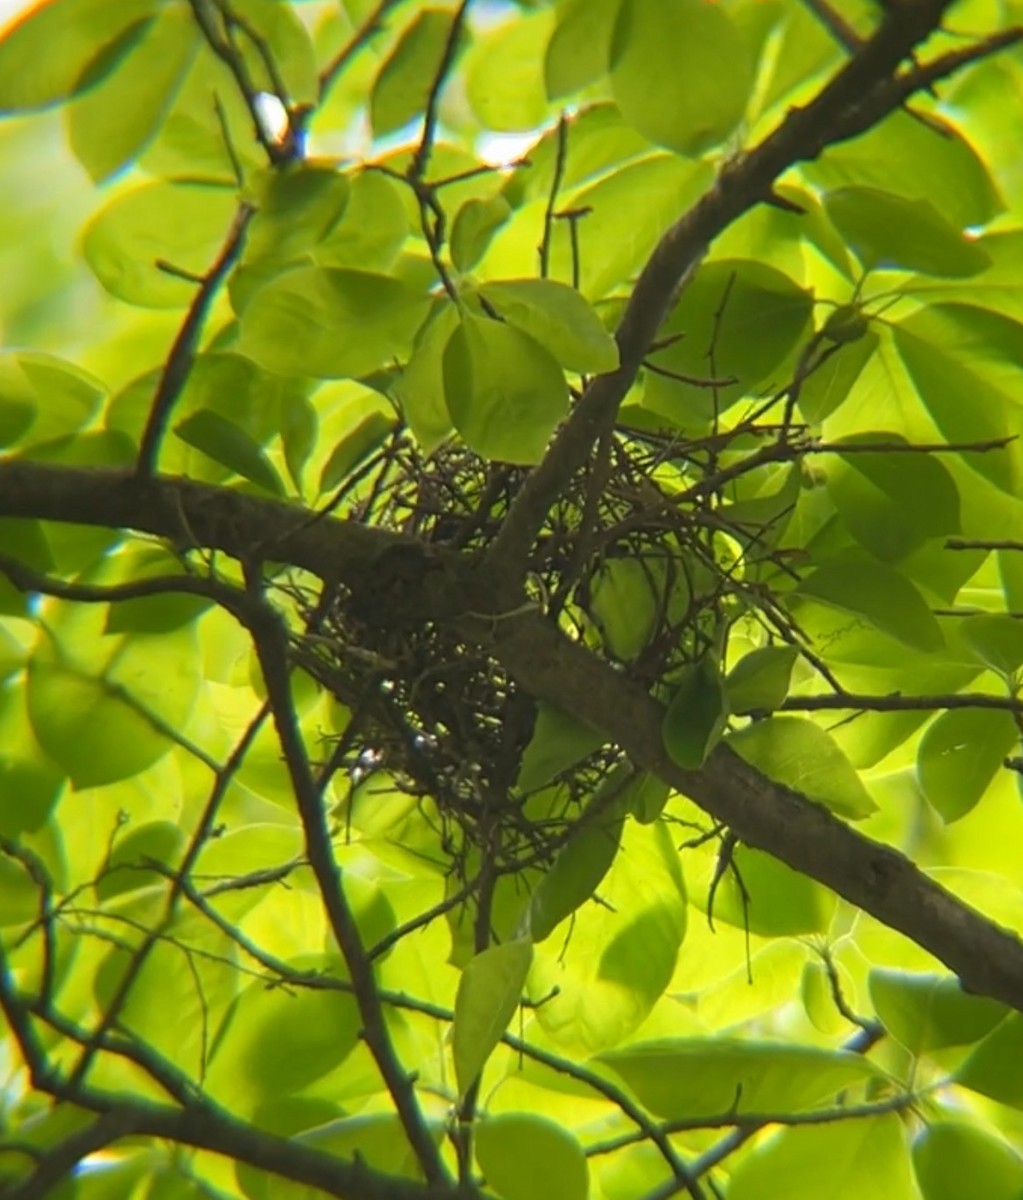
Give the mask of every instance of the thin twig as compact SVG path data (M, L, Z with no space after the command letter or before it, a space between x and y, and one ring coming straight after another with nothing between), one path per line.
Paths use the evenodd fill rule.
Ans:
M142 437L136 467L137 474L144 477L153 475L156 470L160 444L164 436L172 407L182 393L193 366L204 324L214 297L241 254L247 229L256 210L244 201L238 207L219 255L202 281L170 350L160 377Z
M304 747L291 697L287 631L282 621L261 595L261 582L249 571L249 602L244 618L254 643L280 744L292 785L305 838L306 855L315 876L331 929L348 968L363 1024L363 1037L390 1093L403 1128L428 1183L447 1185L450 1177L422 1115L411 1080L398 1061L384 1018L373 970L344 891L340 871L333 854L324 808Z
M424 179L429 163L437 128L439 99L442 90L454 62L463 26L471 0L461 0L452 20L440 60L429 91L425 108L423 128L419 143L412 157L407 174L409 179L417 183Z
M381 0L367 16L343 48L320 74L319 85L319 102L322 104L334 83L357 53L378 33L383 29L384 17L402 0Z

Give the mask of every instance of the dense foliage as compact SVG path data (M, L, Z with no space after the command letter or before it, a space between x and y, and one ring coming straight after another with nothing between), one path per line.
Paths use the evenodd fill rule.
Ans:
M1015 0L377 0L43 0L0 35L1 256L0 448L0 1193L8 1197L587 1200L1023 1198L1023 892L1019 888L1023 630L1023 187L1018 142L1023 6Z

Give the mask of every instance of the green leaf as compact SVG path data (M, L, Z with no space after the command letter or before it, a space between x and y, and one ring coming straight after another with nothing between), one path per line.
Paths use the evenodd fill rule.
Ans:
M698 197L713 178L708 164L683 160L665 152L621 165L613 163L613 169L573 195L573 208L587 213L577 227L577 254L565 222L556 222L551 248L550 271L554 278L571 279L575 270L579 271L579 289L591 302L603 298L632 275L638 272L662 234ZM503 277L531 270L535 266L537 227L546 200L540 199L536 213L525 212L530 219L520 237L528 237L529 257L510 270L497 256L503 241L518 232L513 220L495 240L483 265L488 274ZM638 223L635 219L635 205L641 197L645 219Z
M794 870L770 854L739 844L733 849L731 857L734 870L726 869L713 895L698 893L695 902L715 923L723 921L759 937L788 937L827 932L834 917L836 896L807 875ZM713 870L718 870L715 855Z
M640 772L632 784L626 788L625 800L631 813L640 824L650 824L659 818L670 795L670 787L656 776L646 772Z
M448 340L443 357L444 384L448 410L456 428L471 449L485 458L523 465L539 462L552 434L568 410L568 391L562 370L550 353L531 337L512 326L462 313L460 324Z
M991 999L965 992L957 978L885 968L872 968L868 978L870 997L878 1018L890 1034L913 1054L918 1055L952 1046L965 1045L979 1040L989 1033L1006 1016L1005 1006Z
M130 633L158 634L171 631L194 622L213 602L201 596L176 593L167 593L110 602L103 630L105 634ZM143 545L122 549L117 558L120 581L136 581L155 577L182 576L186 572L179 556L165 546Z
M537 713L532 736L523 753L515 786L517 790L526 793L537 791L556 779L559 775L596 751L604 742L603 736L581 720L541 701L537 706Z
M6 413L8 437L29 447L77 433L96 414L107 390L98 379L73 364L48 354L26 350L0 352L0 414Z
M320 266L352 268L367 271L388 272L395 263L409 233L409 218L402 195L395 183L378 171L366 170L348 177L350 186L347 205L341 219L313 250L313 258Z
M659 609L659 603L664 584L663 578L658 580L656 568L642 559L631 556L606 559L591 582L590 614L602 633L609 651L624 662L636 658L647 644L653 632Z
M48 0L25 11L0 40L0 113L42 108L65 100L104 78L143 36L157 10L156 0L120 0L116 5L104 0Z
M779 707L788 694L793 667L798 657L798 649L789 645L760 647L741 658L726 676L725 685L729 711L739 714L754 712L770 712Z
M1014 377L1023 361L1019 354L1020 324L999 314L957 305L923 308L895 326L893 340L924 405L945 438L953 444L1009 440L1006 447L960 453L963 463L1014 497L1023 485L1023 454L1017 442L1023 430L1023 419L1014 400Z
M697 662L688 664L679 671L674 693L664 715L662 733L666 750L674 762L688 770L698 770L721 738L728 716L728 700L717 658L708 652Z
M6 681L0 692L0 834L12 838L41 829L46 824L59 800L65 784L65 776L42 751L32 731L26 707L26 683L23 677Z
M944 638L937 621L923 597L911 582L893 569L870 562L831 562L817 569L800 582L794 593L864 618L883 632L914 649L926 652L938 650L944 645Z
M361 1023L354 997L336 990L268 988L263 981L256 981L242 991L226 1032L216 1046L207 1082L210 1092L220 1100L250 1111L261 1101L300 1090L342 1064L358 1043ZM292 961L296 970L319 970L344 979L346 973L341 963L318 956Z
M601 904L588 904L576 910L567 944L553 938L536 947L536 957L529 981L529 996L543 1000L534 1013L542 1029L565 1054L587 1054L615 1046L639 1027L670 983L686 930L687 906L677 847L664 821L646 825L628 821L622 829L621 848L600 885Z
M33 879L22 863L4 853L0 853L0 886L3 890L4 903L0 910L0 927L6 927L22 925L38 917L40 903L40 892L38 883Z
M282 414L281 438L286 467L297 492L302 493L304 468L316 448L318 429L318 418L315 408L305 396L296 396L292 402L283 405Z
M486 1185L505 1200L585 1200L589 1194L589 1180L587 1160L577 1139L560 1125L547 1118L530 1113L515 1112L483 1117L474 1127L474 1147L477 1163L485 1178Z
M977 274L990 264L990 259L983 247L965 237L927 198L910 199L875 188L849 187L829 191L824 200L829 217L867 268L896 268L947 277L967 277Z
M504 1033L520 1001L533 956L532 942L528 939L517 939L493 946L475 955L463 969L456 995L451 1037L456 1079L460 1095L464 1096L480 1074L487 1060Z
M294 261L326 239L335 229L345 213L351 193L350 179L333 166L315 162L301 162L265 172L256 189L257 210L248 228L244 251L244 263L251 264L270 260L282 263Z
M876 451L854 450L841 456L850 467L862 475L887 496L898 509L927 537L936 537L960 532L960 497L958 488L950 472L936 457L921 453L881 450ZM836 445L863 446L874 444L908 446L910 442L897 432L862 432L839 440Z
M530 336L548 351L565 368L580 372L608 372L617 368L619 362L617 345L587 301L570 286L548 279L516 279L480 284L479 295L504 319Z
M623 0L614 36L611 73L613 94L626 120L651 141L686 155L695 155L723 141L737 126L744 112L754 77L747 47L737 28L721 8L698 0L662 0L654 5L642 0Z
M811 720L792 716L774 716L728 735L727 744L747 761L769 777L849 819L861 819L876 811L876 806L852 765L829 734Z
M1011 1012L972 1052L955 1074L954 1079L959 1085L986 1096L1000 1103L1023 1110L1023 1075L1018 1069L1023 1053L1023 1016Z
M1005 207L992 176L991 168L968 137L932 112L924 123L907 112L896 110L862 136L830 146L819 159L801 168L814 184L825 190L850 185L867 185L914 200L940 197L941 212L958 229L984 226ZM939 132L932 126L936 118L941 128Z
M539 943L549 937L556 927L593 895L610 868L618 851L622 828L626 788L634 772L630 765L622 764L599 786L579 817L576 827L538 883L530 899L528 911L528 931L534 942Z
M236 42L254 90L277 94L280 80L285 94L281 98L285 103L312 106L319 100L319 83L316 50L304 22L290 4L263 0L231 0L231 12L245 21L262 45L247 37L236 38Z
M929 724L920 743L917 756L917 778L926 798L946 822L952 822L968 814L981 799L1017 742L1019 735L1012 713L995 710L960 708L944 712Z
M96 1004L106 1012L128 979L132 980L117 1018L121 1027L164 1056L172 1058L175 1068L196 1082L204 1072L208 1050L206 1032L211 1015L219 1023L238 993L240 977L232 938L197 913L187 909L172 922L164 922L163 937L156 939L139 969L129 942L136 930L154 921L161 896L159 892L139 891L106 901L105 913L124 919L125 935L104 955L91 981ZM192 950L186 957L183 946Z
M860 1200L867 1194L874 1200L913 1200L914 1192L911 1167L904 1126L898 1113L851 1121L837 1121L826 1125L785 1128L763 1142L739 1162L729 1182L729 1200L770 1200L778 1196L778 1180L785 1180L785 1200L819 1200L822 1175L826 1175L829 1200Z
M863 337L853 342L844 344L807 378L800 389L798 399L798 407L808 422L815 423L820 422L835 412L850 395L862 371L877 350L880 340L876 332L869 329Z
M378 1171L405 1178L422 1179L422 1170L397 1114L390 1112L373 1112L329 1120L309 1128L307 1119L299 1128L280 1130L299 1144L350 1162L360 1162ZM248 1200L312 1200L316 1189L284 1180L280 1176L260 1171L240 1162L235 1166L238 1185ZM428 1117L425 1123L434 1141L440 1143L444 1132L443 1122ZM253 1121L261 1129L267 1127L267 1105L262 1105Z
M486 129L497 132L512 132L532 130L542 124L547 115L543 78L544 49L552 26L553 14L545 10L529 14L519 14L515 20L505 21L479 39L467 61L465 69L466 96L473 112Z
M201 38L192 13L184 8L168 7L158 13L126 56L120 59L98 85L79 96L66 112L69 140L75 156L96 183L104 181L135 160L159 129L190 65Z
M912 1158L917 1182L924 1200L959 1200L975 1191L982 1180L984 1200L1018 1200L1023 1191L1023 1158L1003 1139L964 1121L941 1120L928 1123L913 1143Z
M171 871L175 869L185 844L185 836L179 826L170 821L148 822L130 831L116 843L105 866L104 873L97 881L95 887L97 897L104 901L129 891L166 883L166 876L149 865L155 863Z
M176 732L187 723L199 685L194 633L188 628L155 636L105 637L101 634L102 609L98 606L90 612L75 611L48 622L49 634L42 639L28 665L28 711L35 735L51 759L65 771L77 789L123 780L153 764L171 749Z
M963 641L981 663L1005 677L1012 676L1023 664L1023 624L1018 619L1006 615L993 614L969 616L960 624L960 634Z
M877 1078L880 1072L868 1061L851 1053L793 1044L720 1036L713 1038L666 1038L637 1043L600 1054L597 1060L620 1076L649 1111L659 1118L670 1121L728 1113L803 1112L828 1103L842 1090Z
M86 225L81 246L91 269L105 288L122 301L144 307L183 307L193 300L197 285L159 269L161 261L180 271L202 276L211 266L227 234L238 204L233 189L216 184L154 181L115 196Z
M453 11L436 8L425 8L417 14L412 22L405 30L378 73L370 94L369 112L374 135L378 137L391 133L420 118L425 111L431 89L445 52L453 24Z
M458 309L447 300L439 302L417 336L414 348L404 371L394 386L394 392L404 417L424 452L430 454L453 429L444 389L444 354L451 335L459 326Z
M277 472L256 441L244 430L213 410L199 409L175 425L174 432L179 438L237 474L276 495L284 495L284 485Z
M544 74L548 98L553 100L580 90L605 74L609 66L613 36L622 0L568 0L557 7L557 22L546 50Z
M775 268L749 260L723 260L704 265L687 287L662 329L662 339L681 334L680 338L656 351L650 360L656 367L697 382L690 383L652 371L644 377L644 405L686 430L709 428L717 415L743 397L786 377L784 364L811 328L813 304L810 294ZM709 379L735 380L713 389L699 384Z
M359 377L387 365L392 358L407 356L415 334L427 311L429 300L394 278L360 271L301 266L270 281L254 295L242 315L239 349L269 370L285 374L324 378Z
M472 269L483 255L495 233L511 216L512 210L506 198L499 194L485 199L471 198L460 207L452 224L450 236L450 250L452 261L459 272L466 272Z
M380 412L372 412L365 417L333 450L322 470L318 488L321 494L333 489L386 440L394 430L394 421Z

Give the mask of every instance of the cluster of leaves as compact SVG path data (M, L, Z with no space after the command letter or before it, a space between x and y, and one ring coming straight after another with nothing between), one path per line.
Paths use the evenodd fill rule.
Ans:
M902 850L944 886L950 947L968 901L990 927L1023 928L1023 894L1015 887L1023 634L1023 422L1014 388L1023 362L1023 182L1004 138L1023 70L1011 1L553 0L528 4L394 0L47 0L0 36L4 252L14 264L0 310L9 350L0 355L0 938L4 1036L0 1187L14 1196L247 1196L625 1198L808 1196L871 1193L890 1199L1023 1196L1020 991L964 992L943 941L914 943L916 894L889 902L880 873L858 912L775 826L779 859L728 828L706 796L743 762L768 799L785 795ZM583 684L542 691L508 639L528 620L654 705L662 767L592 720ZM523 155L500 170L487 162L505 134ZM61 210L38 220L42 178Z

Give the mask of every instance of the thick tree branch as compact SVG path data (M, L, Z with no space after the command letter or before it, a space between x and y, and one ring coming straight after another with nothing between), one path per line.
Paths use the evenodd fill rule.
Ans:
M797 162L816 158L828 145L861 134L901 105L908 96L980 54L988 54L1020 38L1020 30L1009 30L988 41L891 78L903 60L936 29L952 0L921 0L893 6L876 32L808 105L791 109L778 128L753 149L725 162L714 184L661 239L639 276L616 333L620 357L619 369L594 379L553 441L545 457L522 487L489 556L505 573L522 570L530 545L553 503L614 417L680 288L699 263L713 241L741 215L769 197L774 180Z
M528 692L577 715L622 748L639 767L650 769L732 829L744 843L766 851L833 890L880 921L914 940L959 976L968 991L991 996L1023 1012L1023 942L936 884L899 852L863 836L818 805L769 780L728 749L718 748L702 771L683 771L666 756L661 735L662 707L618 670L560 634L539 613L522 612L517 590L508 591L458 557L385 532L327 518L315 521L296 507L177 479L138 480L126 472L0 461L0 516L37 516L146 532L179 540L188 529L203 544L250 561L261 558L290 563L330 580L373 589L389 556L397 553L416 564L420 585L409 593L410 620L421 620L427 613L452 625L493 653Z

